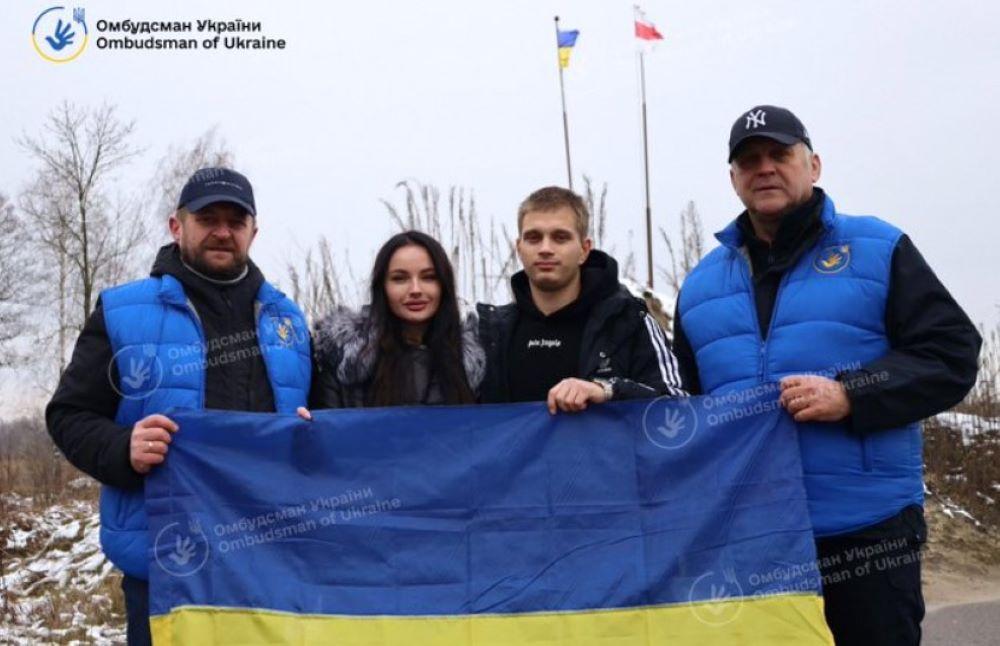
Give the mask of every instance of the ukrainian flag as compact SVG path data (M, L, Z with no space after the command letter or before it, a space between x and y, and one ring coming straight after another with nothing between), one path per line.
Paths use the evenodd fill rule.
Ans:
M567 31L557 30L557 43L560 67L567 68L569 64L569 59L572 48L574 47L579 34L579 30L571 30Z
M166 462L147 478L145 491L152 539L150 600L155 644L497 645L501 644L584 645L670 644L833 645L825 620L794 424L773 399L747 397L724 401L702 398L606 404L577 415L550 416L542 404L318 411L311 423L286 415L170 410L179 427Z

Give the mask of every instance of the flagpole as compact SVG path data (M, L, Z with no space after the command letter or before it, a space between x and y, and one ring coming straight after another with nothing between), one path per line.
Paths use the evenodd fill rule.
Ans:
M650 197L649 162L647 127L646 89L645 84L644 55L640 49L639 54L641 86L641 99L642 131L644 162L645 196L645 204L647 255L647 284L650 290L654 287L653 266L652 233L651 202Z
M568 121L565 96L563 74L563 67L559 55L559 17L555 15L554 19L556 35L557 53L557 61L559 72L559 76L562 107L562 115L564 130L564 140L568 182L569 189L573 190L573 185L568 130Z

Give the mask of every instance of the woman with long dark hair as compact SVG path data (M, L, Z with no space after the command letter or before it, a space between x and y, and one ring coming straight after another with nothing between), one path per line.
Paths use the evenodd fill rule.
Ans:
M316 355L311 401L312 408L323 408L472 403L485 368L485 355L476 338L476 321L472 314L463 322L459 311L453 270L444 249L433 237L418 231L407 231L393 236L378 250L371 276L370 303L357 312L341 306L317 324L314 336Z

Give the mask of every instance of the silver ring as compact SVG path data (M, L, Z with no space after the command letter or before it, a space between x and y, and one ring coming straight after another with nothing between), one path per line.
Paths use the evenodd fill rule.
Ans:
M152 446L152 442L150 441L146 441L146 448L148 452L150 450Z

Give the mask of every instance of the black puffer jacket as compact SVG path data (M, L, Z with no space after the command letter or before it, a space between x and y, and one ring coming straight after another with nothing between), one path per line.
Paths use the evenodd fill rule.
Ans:
M676 362L663 330L648 312L645 303L619 284L617 263L611 256L594 249L582 267L583 290L587 292L588 280L613 284L608 294L590 307L583 322L583 331L576 377L590 380L599 378L612 382L613 399L651 398L663 395L685 396ZM520 316L524 315L518 302L527 305L530 295L526 273L520 271L511 280L517 302L501 306L478 304L477 309L480 317L479 338L488 358L486 374L480 389L480 400L484 403L512 402L510 376L511 339Z
M313 337L315 351L313 381L310 405L313 409L363 407L371 405L370 391L374 377L377 351L375 326L370 324L367 308L357 312L345 307L339 307L316 324ZM407 385L408 404L438 405L446 402L438 381L431 368L433 362L428 348L422 347L408 349L405 359L409 363L407 371L412 377ZM482 380L485 369L485 355L476 337L477 319L473 313L463 321L462 348L463 365L470 389L475 393Z

